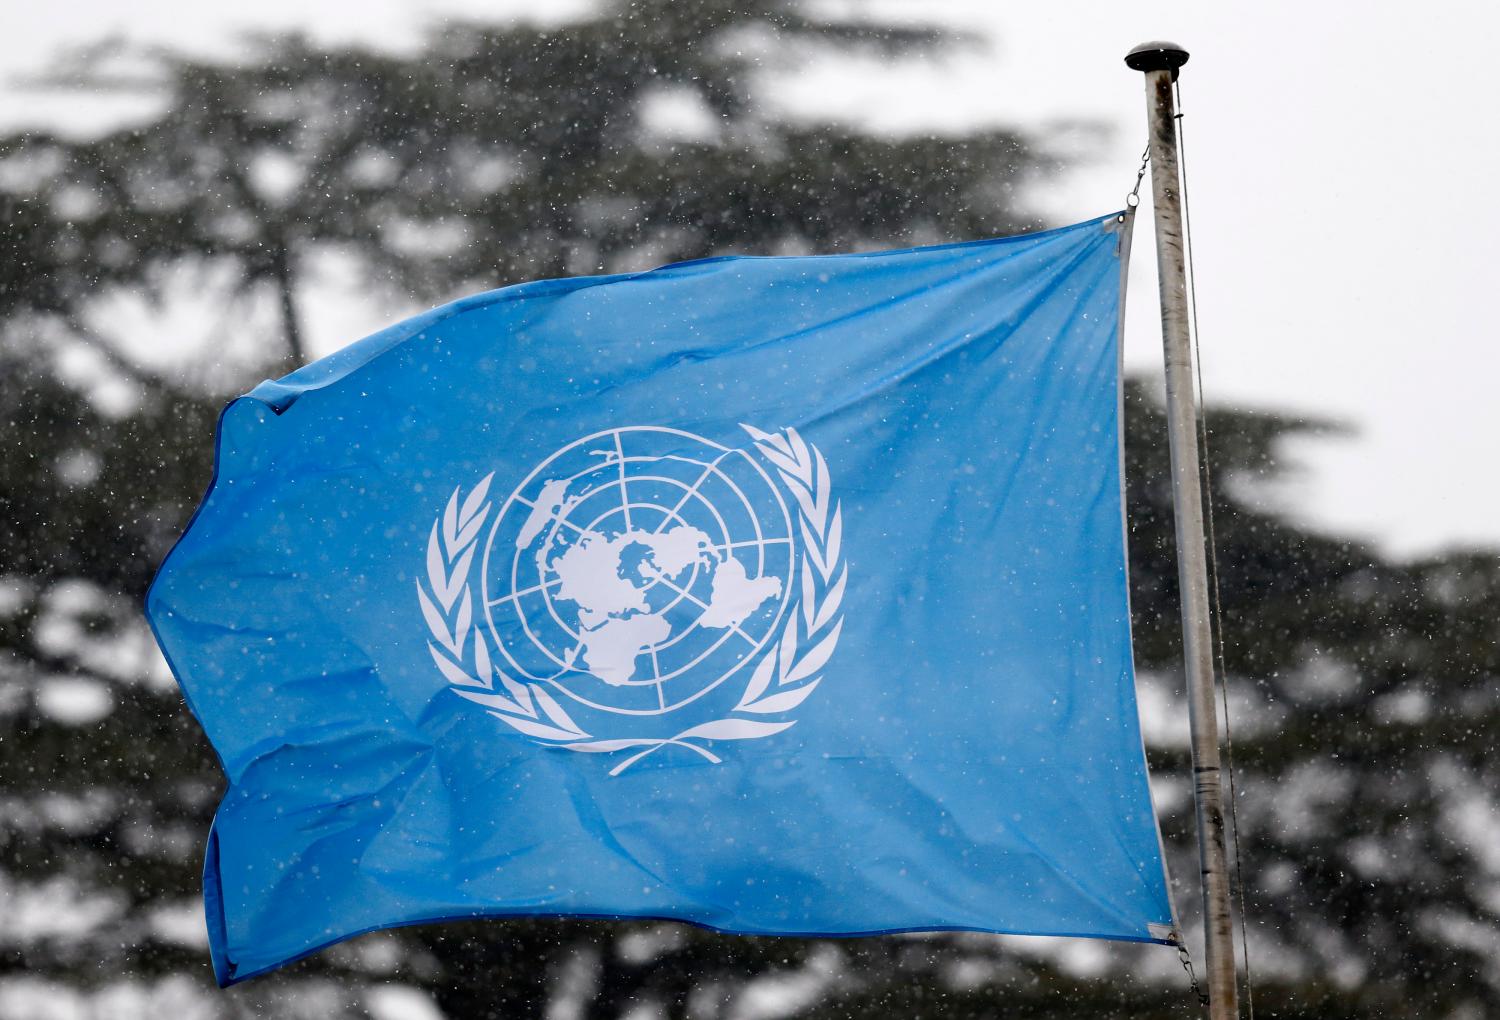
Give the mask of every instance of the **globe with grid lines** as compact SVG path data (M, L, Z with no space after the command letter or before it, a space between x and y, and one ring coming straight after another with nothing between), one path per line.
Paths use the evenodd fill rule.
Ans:
M786 610L797 550L791 518L781 491L751 449L726 446L684 431L660 427L624 427L597 433L563 447L534 468L501 506L485 545L482 575L486 620L503 669L533 683L544 683L579 704L611 713L647 715L667 713L703 696L766 651Z

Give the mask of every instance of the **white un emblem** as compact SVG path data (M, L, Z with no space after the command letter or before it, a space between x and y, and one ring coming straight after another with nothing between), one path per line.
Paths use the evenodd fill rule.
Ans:
M456 490L428 536L426 577L417 583L433 661L456 692L522 734L568 750L621 755L611 775L666 747L678 747L718 764L713 742L767 737L794 724L786 715L812 692L838 640L846 576L841 564L842 522L822 455L791 429L773 435L745 426L745 446L728 447L681 430L631 426L590 435L558 450L525 476L491 514L490 475L466 495Z

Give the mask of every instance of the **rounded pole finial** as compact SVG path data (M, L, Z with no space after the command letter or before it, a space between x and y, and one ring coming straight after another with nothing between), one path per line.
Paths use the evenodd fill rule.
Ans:
M1143 43L1133 48L1125 57L1125 63L1132 69L1143 72L1170 70L1175 81L1179 69L1189 60L1189 53L1179 45L1171 42L1158 40Z

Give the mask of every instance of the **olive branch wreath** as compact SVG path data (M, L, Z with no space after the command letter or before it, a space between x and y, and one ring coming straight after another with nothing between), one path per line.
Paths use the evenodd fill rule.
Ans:
M715 765L723 761L704 743L765 738L791 727L796 720L770 721L760 717L783 714L797 708L821 682L821 673L836 648L842 626L841 606L847 580L847 567L842 564L842 505L831 501L830 471L819 449L806 443L792 427L772 435L742 424L795 500L802 545L799 603L788 615L776 643L764 652L729 717L709 721L665 737L595 738L580 727L542 684L515 680L494 664L483 628L475 619L470 574L482 529L493 506L486 500L494 473L486 476L465 497L457 487L428 534L425 578L417 578L418 600L430 633L428 648L435 665L457 695L480 705L511 728L554 747L592 754L636 750L608 773L614 777L662 747L687 748Z

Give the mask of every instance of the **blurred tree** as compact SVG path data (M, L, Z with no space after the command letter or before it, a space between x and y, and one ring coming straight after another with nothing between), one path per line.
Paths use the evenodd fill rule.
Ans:
M265 44L256 61L227 65L167 57L156 67L168 104L157 119L85 143L39 133L6 139L1 150L16 182L4 195L19 230L3 307L51 316L78 330L79 311L111 284L149 290L160 286L164 271L188 257L227 263L240 290L258 292L275 306L286 358L299 363L306 353L299 297L310 256L335 247L357 253L373 290L384 286L428 298L540 276L640 267L727 251L818 250L1004 233L1023 225L1009 202L1013 182L1037 157L1016 134L996 131L958 140L876 138L833 127L797 128L760 114L751 93L766 71L822 49L909 53L933 49L944 37L930 28L809 19L781 0L733 3L653 1L608 8L595 17L557 29L462 27L440 32L414 57L357 49L325 50L293 38ZM117 76L100 73L93 52L57 80L94 89L122 87ZM89 336L113 354L109 337Z
M827 52L928 53L958 43L929 28L812 18L790 2L658 1L613 5L565 27L469 27L441 32L410 56L275 40L233 65L162 56L150 68L164 109L146 123L85 141L41 133L0 138L0 419L0 1016L192 1014L326 1016L392 1013L393 983L425 989L448 1016L940 1016L1187 1015L1190 1001L1166 949L1112 949L1082 967L1053 951L967 935L832 942L721 937L675 925L524 921L442 925L365 937L225 993L211 993L196 899L202 843L222 781L211 753L154 656L138 600L209 478L212 423L225 394L305 356L305 291L319 261L333 251L355 259L366 291L431 300L530 277L631 268L725 252L791 252L941 241L1012 232L1035 224L1015 201L1014 184L1043 161L1039 141L999 130L956 139L873 137L843 126L791 126L754 102L764 75ZM1228 666L1232 675L1251 930L1267 1012L1323 1017L1483 1016L1499 1013L1500 863L1494 852L1496 767L1486 756L1500 734L1499 562L1473 554L1399 565L1256 508L1294 423L1258 413L1211 414ZM1137 643L1145 687L1169 690L1179 656L1164 425L1154 399L1136 385L1127 395L1128 480ZM113 329L120 294L181 302L183 273L221 288L275 339L236 353L222 318L164 353ZM1176 875L1193 876L1184 747L1168 738L1151 748ZM108 90L134 86L87 62L65 72L75 83ZM1191 916L1197 890L1188 882L1177 898Z

